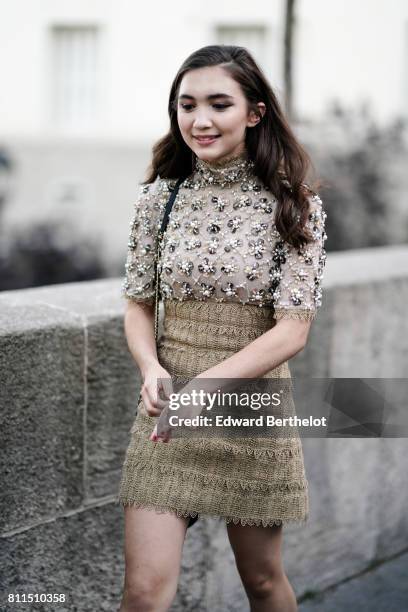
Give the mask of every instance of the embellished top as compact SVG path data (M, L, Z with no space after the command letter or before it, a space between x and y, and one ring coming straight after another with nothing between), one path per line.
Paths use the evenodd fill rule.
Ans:
M267 186L263 185L254 173L254 162L244 153L218 162L206 162L197 158L194 172L182 183L172 208L162 246L162 257L159 263L160 277L160 291L163 299L180 300L211 300L217 302L236 302L273 307L275 319L290 318L312 320L321 304L323 271L326 259L324 244L327 237L325 230L326 213L319 195L308 196L310 207L307 224L314 241L298 249L283 240L276 228L274 218L277 201ZM165 207L176 181L158 178L154 183L141 186L139 195L135 203L131 224L122 294L127 299L154 304L155 295L154 266L158 232L164 215Z

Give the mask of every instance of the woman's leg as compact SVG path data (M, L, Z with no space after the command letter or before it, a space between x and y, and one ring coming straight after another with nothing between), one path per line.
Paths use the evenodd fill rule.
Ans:
M238 571L249 599L251 612L294 612L298 611L296 598L292 588L285 574L281 558L282 526L264 527L235 525L227 524L228 535L235 557Z
M158 513L153 510L128 506L124 507L125 517L125 567L124 590L119 612L164 612L168 610L175 596L177 589L183 546L188 520L171 513Z

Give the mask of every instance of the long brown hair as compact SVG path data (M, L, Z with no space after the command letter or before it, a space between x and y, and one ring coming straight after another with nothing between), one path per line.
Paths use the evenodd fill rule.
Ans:
M311 237L304 225L308 217L309 204L306 196L316 193L313 189L304 183L312 164L310 157L295 137L287 121L276 97L266 77L247 49L243 47L228 45L208 45L194 52L182 64L171 86L168 104L168 111L170 119L170 131L153 145L152 160L145 183L152 183L157 177L170 179L179 178L187 178L195 169L195 156L183 139L179 129L177 117L177 99L181 80L187 71L205 67L221 65L240 86L248 102L248 109L253 111L262 119L257 125L247 130L245 143L249 158L254 162L254 173L271 191L278 201L275 217L275 225L284 240L298 248L310 242ZM261 101L266 105L266 111L263 118L256 104ZM314 189L321 185L317 182Z

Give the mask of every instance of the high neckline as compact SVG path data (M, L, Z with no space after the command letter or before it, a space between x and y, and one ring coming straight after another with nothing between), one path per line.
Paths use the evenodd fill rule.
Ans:
M248 153L245 151L240 154L231 155L223 158L222 160L206 161L196 158L196 165L195 169L197 178L206 184L213 184L224 185L237 182L249 177L254 167L254 162L249 158Z

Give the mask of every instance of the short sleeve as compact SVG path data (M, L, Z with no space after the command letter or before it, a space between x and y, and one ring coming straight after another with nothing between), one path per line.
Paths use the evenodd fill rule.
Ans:
M164 208L163 201L163 192L167 190L167 185L158 180L154 183L141 186L138 196L134 205L133 215L130 225L130 230L125 268L125 276L122 286L122 296L129 300L153 304L155 299L155 264L157 239ZM166 196L164 196L164 202L166 202Z
M326 259L326 252L324 246L327 237L325 226L327 215L323 207L322 199L317 195L308 196L310 207L306 227L310 230L313 240L301 248L297 248L285 241L280 240L275 244L273 254L273 265L270 271L272 283L271 289L276 320L290 318L311 321L315 318L318 309L322 303L322 287L323 275Z

